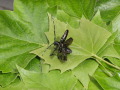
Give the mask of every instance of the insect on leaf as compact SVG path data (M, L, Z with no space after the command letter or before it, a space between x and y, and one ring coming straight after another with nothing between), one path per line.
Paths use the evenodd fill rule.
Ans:
M71 37L73 38L73 42L70 46L71 50L72 48L72 52L69 56L68 54L68 60L65 62L64 63L59 60L56 55L50 57L51 50L53 50L54 46L53 46L44 53L42 57L42 54L43 52L48 45L44 45L44 47L34 51L32 52L34 53L41 57L46 61L44 62L51 65L50 70L55 69L60 69L62 73L63 72L70 69L73 69L86 59L92 57L90 56L100 57L97 54L102 47L104 47L104 45L109 39L111 35L112 34L105 29L96 25L85 19L82 19L80 24L80 28L76 29L75 29L68 25L56 19L54 19L56 29L56 35L58 40L60 40L60 38L67 29L69 30L69 34L67 38ZM46 33L48 39L50 44L54 42L54 28L53 21L50 16L49 19L49 32ZM100 58L107 54L109 52L104 52L104 53ZM114 53L113 55L110 56L114 56ZM106 47L108 47L107 45ZM104 50L106 50L105 48Z

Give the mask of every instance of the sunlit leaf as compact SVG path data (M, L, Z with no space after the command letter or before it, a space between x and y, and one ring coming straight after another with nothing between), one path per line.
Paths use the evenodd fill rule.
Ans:
M88 88L88 90L95 90L93 89L98 90L104 90L95 79L91 77Z
M118 66L120 66L120 59L111 57L107 57L112 63Z
M92 76L97 68L98 68L98 64L93 60L89 59L83 62L78 66L74 69L73 70L74 75L79 79L77 80L81 80L80 81L84 87L85 88L87 89L88 87L88 85L90 81L89 75Z
M28 71L18 66L17 69L18 67L18 71L19 71L23 81L24 82L26 87L30 89L34 89L47 90L58 90L56 89L61 90L71 90L75 85L77 81L77 79L73 76L72 72L69 72L69 71L62 74L61 75L60 71L56 70L48 72L50 73L43 74L45 73L40 73L32 71Z
M41 71L41 64L39 59L37 58L35 58L31 60L25 69L26 69L30 71L42 72Z
M102 89L109 90L119 90L120 88L120 82L119 84L120 80L120 77L118 72L115 76L109 77L101 72L101 70L98 70L96 74L95 73L95 78L99 84L104 88Z
M79 89L84 90L84 88L80 82L78 80L76 84L73 89L74 90L81 90Z
M18 74L10 73L0 73L0 86L4 87L3 88L7 86L16 79L17 75Z
M117 52L120 54L120 22L119 24L120 20L120 14L112 21L113 27L113 32L118 31L118 36L116 37L114 46Z
M29 89L25 88L25 86L23 82L18 78L16 78L14 82L12 82L9 86L2 88L4 87L0 87L0 90L11 90L9 89L14 90L27 90Z
M15 0L14 3L14 11L0 11L0 70L6 73L7 72L11 72L15 71L16 67L14 66L17 64L21 66L22 67L26 67L30 60L36 56L28 53L35 49L40 48L43 43L47 43L47 41L46 37L44 33L46 31L48 31L48 23L47 10L47 6L46 1L40 0L39 1L33 0ZM42 8L43 7L45 8Z
M119 33L120 31L120 24L119 26L120 18L120 13L117 17L116 16L112 22L113 29L112 27L113 32L117 31L117 29Z
M114 32L108 39L101 49L99 51L97 54L100 56L108 56L113 57L120 58L119 54L116 50L114 46L115 46L114 41L117 36L118 32Z
M120 18L120 0L14 0L14 11L0 11L0 86L1 84L0 90L58 90L103 90L118 90L120 89L119 80L120 82L119 72L120 68L118 67L120 63L120 41L119 32L120 28L119 24ZM54 24L57 38L58 42L67 28L69 32L67 39L72 36L74 42L68 47L72 50L72 54L67 55L67 61L62 61L57 58L57 55L51 56L50 55L53 50L54 45L50 48L45 51L48 46L54 42ZM89 21L83 18L81 19L82 15L92 21ZM48 13L51 14L52 18L50 17L48 18ZM99 10L96 14L96 12L99 8ZM48 30L48 25L49 27L49 33ZM29 53L32 51L33 54ZM16 69L16 64L18 65Z
M59 21L60 19L61 23L62 21L68 24L74 28L79 28L80 24L80 20L78 18L72 17L63 11L62 10L58 10L57 12L57 16L56 16Z
M83 61L88 58L97 54L99 50L103 47L109 37L110 37L111 33L104 29L92 23L91 22L84 19L81 20L80 28L76 29L73 28L66 24L55 19L55 21L54 19L55 25L56 35L58 39L62 36L66 29L70 30L69 31L69 33L68 37L72 37L74 40L71 46L69 47L71 48L73 52L69 55L68 56L68 60L66 62L62 62L59 60L58 59L56 55L55 55L52 57L50 57L50 55L51 51L53 47L53 45L51 49L46 49L48 50L45 52L44 53L45 48L47 48L46 44L44 47L34 51L32 52L42 57L45 61L45 63L50 64L50 69L60 69L62 73L63 72L69 69L73 69L74 68L78 65ZM48 39L50 44L54 42L54 34L53 23L51 19L50 20L50 25L49 27L50 29L48 33L46 33Z
M100 11L98 10L94 17L93 17L91 21L100 26L111 32L113 32L112 29L112 24L110 22L107 26L107 23L104 21L103 21L102 17L101 19Z
M83 15L88 19L90 19L91 20L95 12L94 13L95 10L94 9L96 2L96 0L47 0L48 4L50 7L50 8L53 7L57 6L59 10L60 9L64 11L64 12L73 17L79 18L79 20L82 16Z
M120 0L98 0L96 5L96 9L99 9L101 11L101 15L104 21L108 22L112 20L119 14L120 10Z
M15 56L8 58L2 59L0 63L0 70L3 70L1 71L5 73L8 72L16 72L16 64L20 65L21 67L25 68L30 61L35 57L35 55L27 53L23 53L23 54Z

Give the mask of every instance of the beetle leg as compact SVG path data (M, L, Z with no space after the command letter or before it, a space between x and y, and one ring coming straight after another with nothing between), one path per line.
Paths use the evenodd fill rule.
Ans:
M54 48L53 52L49 55L51 56L56 55L54 53L58 48L58 46L56 46L56 48Z

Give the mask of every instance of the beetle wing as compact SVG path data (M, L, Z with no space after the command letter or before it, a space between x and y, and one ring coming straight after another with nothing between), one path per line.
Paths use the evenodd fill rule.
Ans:
M70 31L66 30L60 40L61 43L63 43L66 39L68 35L68 32Z
M67 39L64 43L64 46L67 47L72 44L73 40L73 38L69 37L71 38Z

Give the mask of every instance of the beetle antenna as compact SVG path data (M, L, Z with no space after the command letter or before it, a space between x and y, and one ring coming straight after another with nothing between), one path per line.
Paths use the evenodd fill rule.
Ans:
M54 19L52 17L54 28L54 42L56 40L56 36L55 27ZM43 57L43 55L46 51L46 50L50 48L54 43L53 43L50 45L43 51L42 55Z
M54 43L53 43L50 45L43 51L42 55L43 57L43 55L46 51L46 50L50 48Z
M56 37L55 26L54 19L52 18L53 19L54 31L54 41L56 41Z

